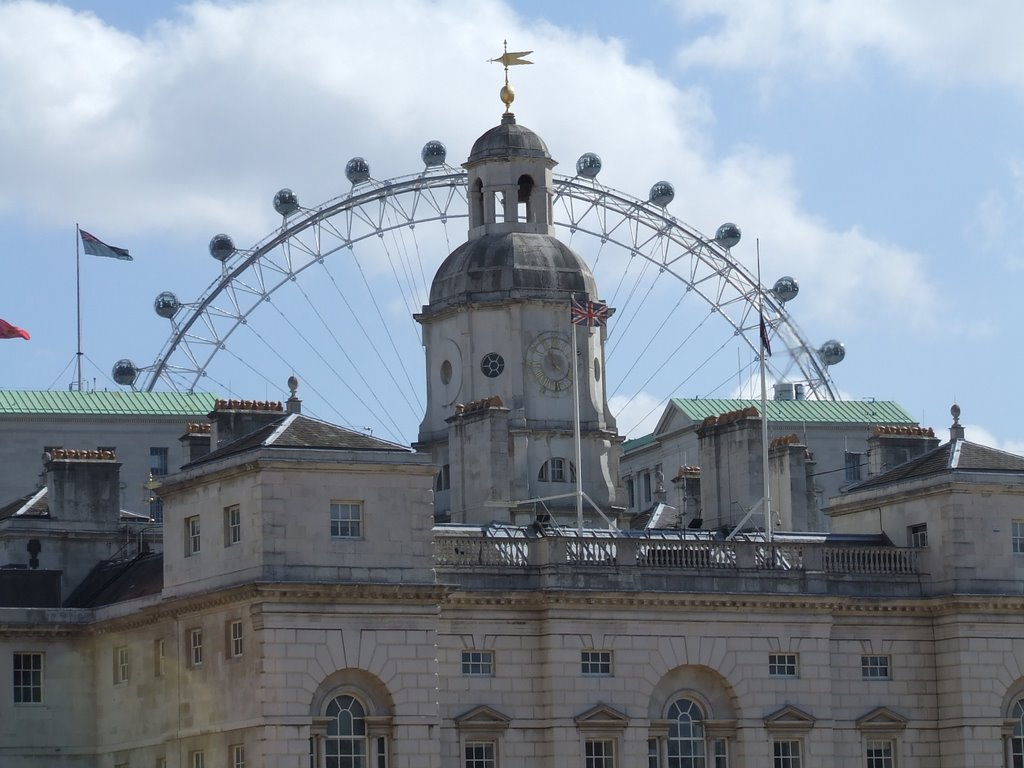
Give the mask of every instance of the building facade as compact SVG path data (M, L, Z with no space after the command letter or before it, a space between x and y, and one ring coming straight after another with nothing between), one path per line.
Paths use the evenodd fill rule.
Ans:
M423 314L429 401L416 450L305 417L294 394L286 406L220 401L212 407L209 450L161 480L164 521L160 543L146 541L110 500L115 457L96 451L54 451L45 456L46 507L8 506L0 516L0 594L20 596L0 608L0 763L6 767L301 768L556 768L798 768L817 765L905 768L1024 765L1024 596L1019 587L1024 560L1024 459L968 443L956 423L950 441L854 485L826 510L832 530L726 539L707 527L614 528L607 523L624 517L618 467L619 440L603 392L603 334L596 327L566 351L569 296L583 288L592 300L598 292L584 265L545 231L545 171L552 164L540 139L506 116L471 153L471 241L441 268ZM92 541L134 542L109 554L93 547L94 568L81 568L56 598L51 583L65 564L39 560L53 541L86 536ZM567 380L580 385L583 486L597 513L574 531L571 493L573 455ZM891 432L887 417L870 433L880 458L910 433ZM749 428L751 413L701 428ZM490 205L504 191L503 221ZM88 487L105 505L82 502Z

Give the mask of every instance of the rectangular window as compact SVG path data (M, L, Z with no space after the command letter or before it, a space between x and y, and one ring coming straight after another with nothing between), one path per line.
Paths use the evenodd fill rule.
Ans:
M644 472L642 476L643 503L650 502L652 498L651 483L651 476L650 472Z
M242 620L234 620L229 622L228 631L228 643L229 655L232 657L238 657L242 656L243 651Z
M895 768L894 747L893 741L889 740L868 740L866 743L866 764L867 768Z
M611 665L612 661L610 651L604 651L586 650L581 652L581 672L583 675L602 676L610 676L612 673Z
M199 553L201 549L200 522L200 518L197 514L185 519L186 552L185 553L186 557L195 555Z
M115 650L115 684L122 684L128 682L129 678L129 656L128 647L120 647Z
M231 746L229 749L229 764L231 768L245 768L245 750L244 745L237 744Z
M496 768L495 745L494 741L465 741L465 755L464 768Z
M494 655L493 651L462 651L462 674L468 676L492 676L494 672Z
M155 477L166 475L168 474L168 447L150 447L150 472Z
M628 505L631 509L636 507L635 488L635 483L634 478L631 477L626 479L625 483L628 501Z
M862 675L862 679L869 680L886 680L890 679L890 657L887 655L863 655L861 659Z
M769 676L774 677L789 677L794 678L798 676L797 654L769 654L768 661L768 668Z
M773 768L801 768L802 764L801 759L801 742L797 740L782 740L773 742Z
M927 524L919 524L908 527L908 542L911 547L923 548L928 546L927 528Z
M240 507L236 504L224 508L224 522L225 546L231 546L241 541L241 524Z
M850 483L859 482L862 478L862 469L865 463L865 453L845 452L845 479L846 483Z
M727 740L724 738L717 738L712 741L712 751L714 762L713 764L714 768L728 768L728 753Z
M615 764L614 751L614 741L610 740L591 740L587 739L585 743L585 768L614 768Z
M553 482L566 482L565 471L565 461L561 458L551 458L550 463L551 475L550 480Z
M15 652L13 656L13 700L15 704L36 703L42 703L43 669L43 653L25 653Z
M659 768L659 748L657 739L648 739L648 768Z
M331 522L331 536L337 538L361 538L361 502L332 502L330 506Z
M151 496L149 500L149 517L154 522L163 522L163 499L154 496Z
M156 759L155 764L155 768L166 768L166 758L161 757Z
M201 666L203 662L203 634L202 629L192 629L189 634L190 662L193 667Z
M163 677L165 673L164 663L166 646L163 637L154 641L154 673L156 677Z
M376 768L388 768L387 739L383 736L376 737Z
M190 768L205 768L205 757L203 751L194 751L190 753Z
M1012 523L1012 550L1014 554L1024 554L1024 520L1014 520Z

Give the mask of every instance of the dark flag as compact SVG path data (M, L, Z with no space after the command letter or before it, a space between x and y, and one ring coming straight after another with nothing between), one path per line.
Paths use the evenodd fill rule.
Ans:
M760 339L762 348L766 356L771 356L771 348L768 330L763 314L760 315Z
M91 255L103 257L113 258L121 260L134 260L127 249L110 246L100 240L90 233L84 230L80 230L81 239L85 253Z

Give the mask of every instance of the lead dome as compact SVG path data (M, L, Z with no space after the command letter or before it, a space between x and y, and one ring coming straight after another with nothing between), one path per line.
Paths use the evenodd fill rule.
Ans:
M474 144L465 165L469 165L488 159L532 158L551 161L551 156L545 142L532 130L516 123L506 115L499 125L489 130L479 137Z

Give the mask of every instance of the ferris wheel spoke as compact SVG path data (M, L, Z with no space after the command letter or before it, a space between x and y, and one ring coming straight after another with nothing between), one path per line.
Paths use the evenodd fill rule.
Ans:
M650 282L636 309L629 313L629 318L624 327L620 329L617 324L616 329L615 340L611 348L606 354L607 358L611 359L624 336L626 336L635 319L640 315L644 305L657 283L660 274L658 272ZM650 261L645 261L643 266L627 297L622 310L624 313L628 311L634 296L650 265Z
M636 396L646 388L657 376L675 357L698 332L714 313L708 313L700 323L691 329L690 333L669 353L665 357L662 363L654 369L643 383L637 388L637 392L627 402L620 411L630 404ZM613 396L627 379L624 375L614 389Z
M627 380L640 362L645 359L647 353L674 314L681 306L686 296L685 291L678 299L673 307L666 315L664 319L654 332L648 335L647 343L635 355L632 362L629 367L621 377L619 383L611 393L612 398L616 395L623 382Z

